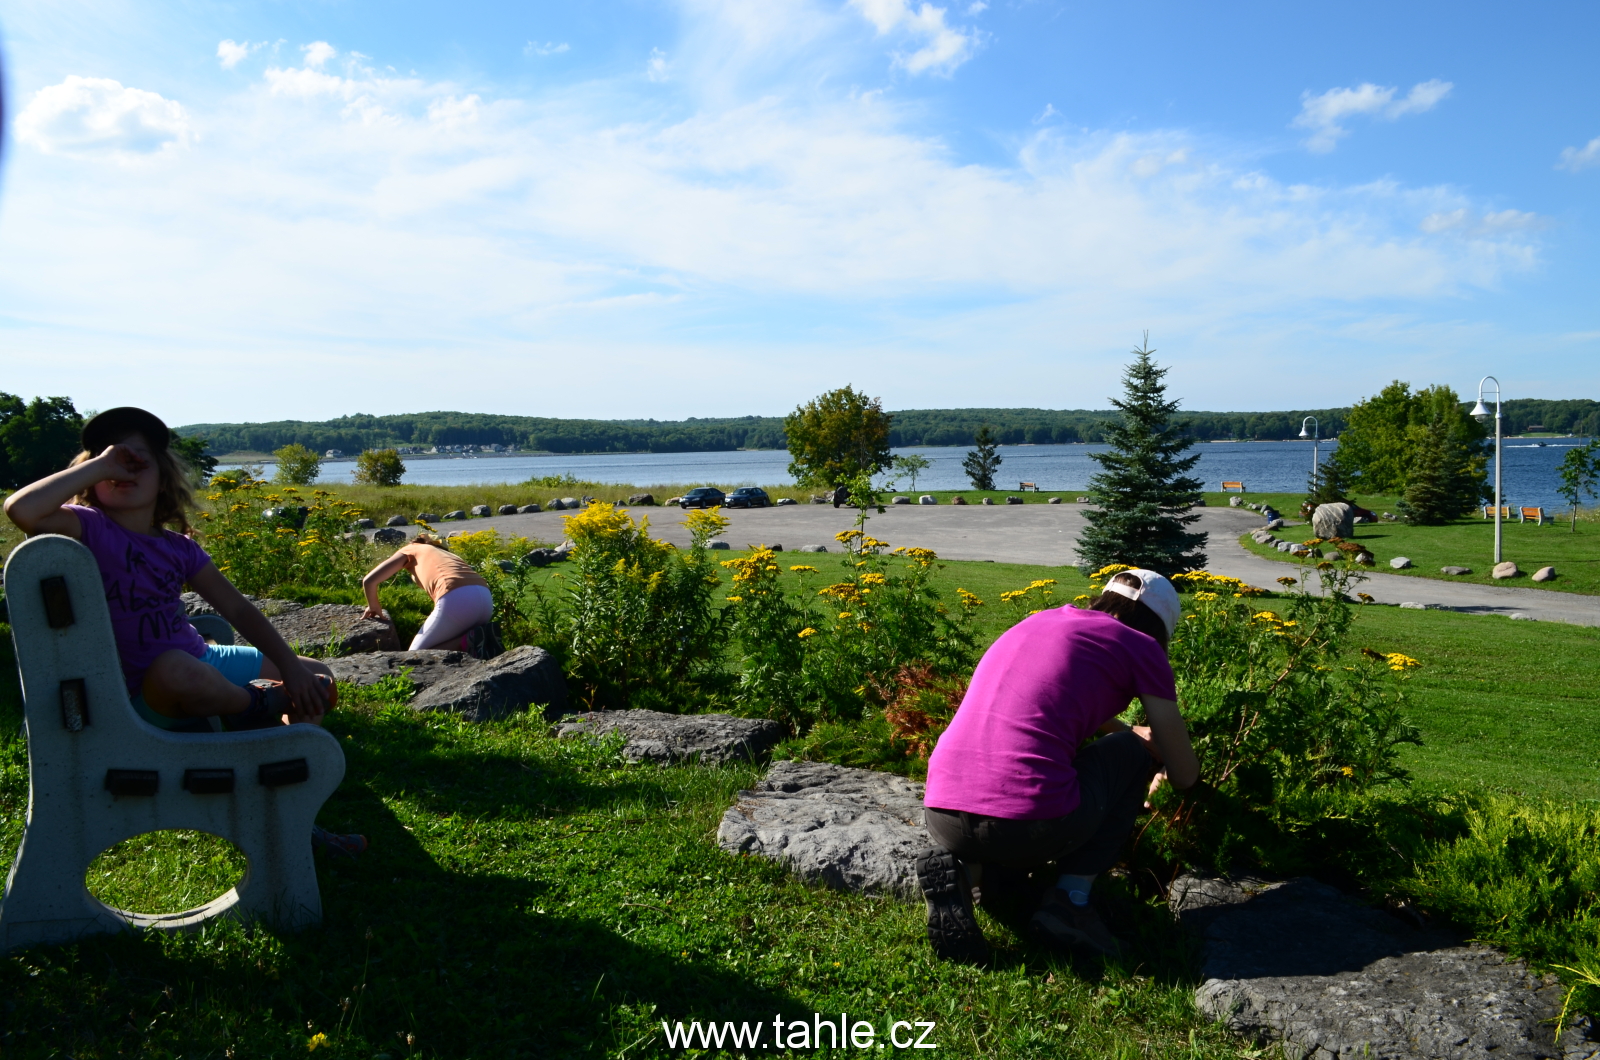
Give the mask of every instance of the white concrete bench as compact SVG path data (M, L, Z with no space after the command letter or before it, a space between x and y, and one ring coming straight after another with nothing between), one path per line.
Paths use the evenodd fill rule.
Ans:
M190 734L161 731L138 718L128 698L99 572L90 551L68 537L48 535L28 540L13 551L5 567L6 595L23 690L30 774L29 817L0 905L0 952L34 944L67 942L90 934L134 929L191 929L219 916L262 919L282 929L300 928L321 922L321 904L310 840L315 815L343 778L345 757L334 736L307 723L238 733ZM84 879L96 856L122 840L163 829L192 829L230 840L246 855L247 871L234 888L202 907L172 914L144 914L111 908L90 895Z

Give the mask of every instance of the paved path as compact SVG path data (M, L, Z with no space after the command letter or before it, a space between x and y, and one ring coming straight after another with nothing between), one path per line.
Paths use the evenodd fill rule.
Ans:
M889 506L884 514L870 517L869 533L892 544L931 548L944 558L1062 566L1076 563L1075 543L1084 524L1082 504ZM1489 586L1374 573L1359 587L1382 603L1414 602L1457 611L1600 626L1600 597L1521 587ZM790 551L802 546L826 544L831 552L840 551L834 535L853 526L855 511L822 505L798 505L766 509L725 511L731 525L723 538L736 548L752 544L781 544ZM1271 588L1276 578L1296 571L1295 565L1271 561L1252 554L1236 543L1240 534L1261 524L1260 515L1241 508L1206 508L1198 527L1208 532L1209 570ZM548 512L438 524L441 531L495 529L554 542L562 537L562 513ZM635 515L648 514L654 535L684 547L690 544L682 510L662 507L635 510Z

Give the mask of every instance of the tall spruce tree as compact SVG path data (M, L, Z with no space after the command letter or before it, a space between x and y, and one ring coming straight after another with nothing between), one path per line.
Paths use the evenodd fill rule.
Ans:
M1186 474L1199 461L1199 454L1183 455L1194 443L1185 436L1187 423L1172 421L1179 403L1167 400L1163 379L1167 371L1153 363L1146 332L1143 347L1132 351L1137 359L1125 370L1123 400L1110 399L1123 418L1120 423L1107 423L1103 429L1112 450L1091 455L1104 469L1090 479L1089 494L1094 506L1084 513L1088 523L1077 544L1081 569L1087 573L1114 563L1123 563L1168 575L1205 566L1204 534L1185 529L1200 518L1189 510L1201 500L1201 481Z
M999 442L989 426L984 423L975 434L975 449L967 454L963 462L963 467L975 490L995 490L994 476L1003 461L997 451Z

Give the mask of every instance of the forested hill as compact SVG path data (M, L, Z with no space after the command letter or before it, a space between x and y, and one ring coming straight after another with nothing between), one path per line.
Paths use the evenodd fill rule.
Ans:
M193 424L177 428L181 435L205 437L210 453L269 452L295 441L319 452L334 448L349 453L390 446L480 445L499 444L560 453L714 451L787 448L781 417L693 418L678 421L561 419L443 412L385 416L355 415L322 422L290 421L244 424ZM1005 443L1057 443L1101 440L1099 425L1115 415L1111 411L1020 409L897 410L892 415L891 446L971 445L976 429L988 423ZM1204 440L1234 438L1270 440L1296 437L1304 416L1317 416L1323 438L1339 433L1348 409L1314 409L1277 412L1182 412L1194 437ZM1589 400L1553 401L1527 399L1505 402L1505 432L1517 434L1536 424L1561 433L1600 434L1600 402Z

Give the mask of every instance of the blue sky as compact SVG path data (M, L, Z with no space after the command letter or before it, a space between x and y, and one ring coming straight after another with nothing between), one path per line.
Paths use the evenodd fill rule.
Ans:
M0 390L72 395L82 408L143 403L177 423L437 409L595 417L779 414L823 390L851 382L896 407L1101 407L1144 329L1189 408L1257 409L1347 404L1398 378L1471 390L1490 371L1512 396L1600 397L1600 67L1593 60L1600 8L1592 4L1237 4L732 0L563 4L0 2L9 122L0 191Z

